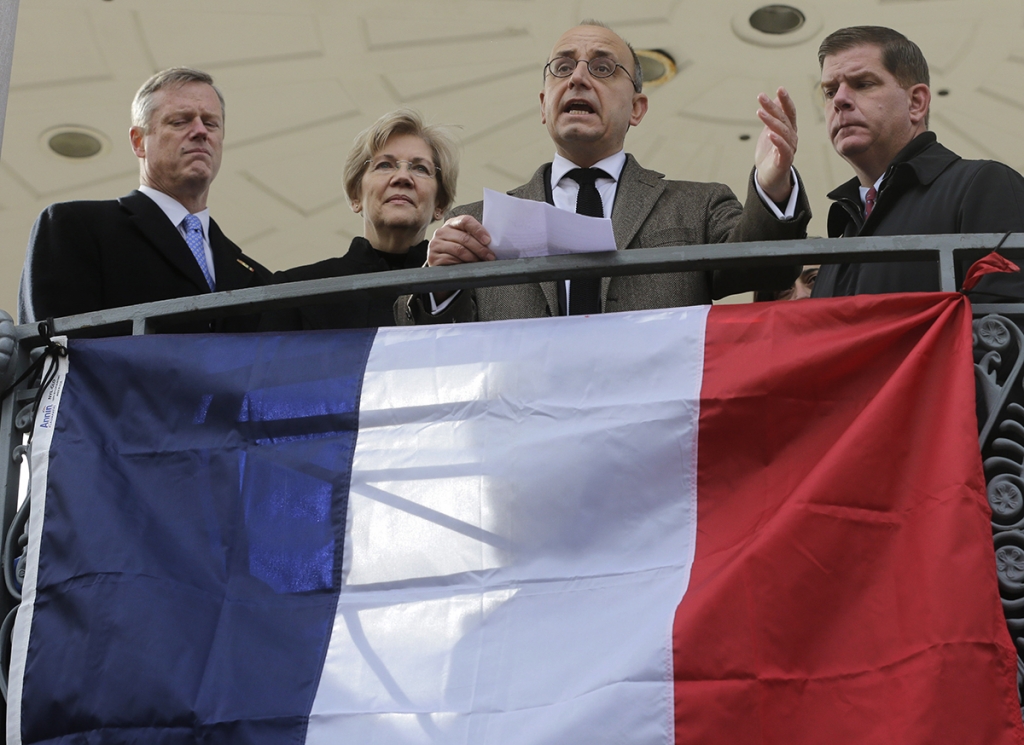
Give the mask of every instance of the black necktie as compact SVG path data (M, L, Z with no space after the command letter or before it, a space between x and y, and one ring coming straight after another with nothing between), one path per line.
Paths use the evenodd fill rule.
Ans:
M578 182L579 186L576 207L576 213L593 217L604 217L603 203L596 187L596 178L609 176L604 170L593 168L577 168L567 172L566 176ZM600 277L572 279L569 297L569 315L595 314L601 312L600 293L601 281Z

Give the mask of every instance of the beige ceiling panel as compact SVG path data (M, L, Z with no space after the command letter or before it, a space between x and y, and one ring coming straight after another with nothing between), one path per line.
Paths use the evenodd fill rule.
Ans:
M78 200L95 200L116 198L127 194L139 186L138 170L135 168L122 174L106 179L86 184L66 194L59 195L61 200L69 199ZM56 200L52 199L45 199L47 204Z
M517 7L509 7L506 12L486 12L491 6L476 9L463 5L454 18L450 14L424 4L404 4L400 12L384 13L377 12L363 19L369 49L373 51L398 48L407 48L412 45L424 48L439 47L455 42L474 40L495 40L528 36L530 31L527 21Z
M658 156L647 161L647 165L666 174L668 178L685 180L717 182L726 184L741 198L745 195L748 176L753 163L753 144L749 141L739 141L733 132L717 128L711 131L689 133L685 148L678 140L668 139L669 147L664 149ZM694 141L700 146L694 151L691 146Z
M9 243L0 248L0 259L4 266L4 271L0 273L0 308L17 318L17 307L18 287L31 225L31 221L27 225L20 220L13 219L13 214L0 211L0 232L9 237Z
M247 171L257 186L297 213L307 217L334 206L347 204L341 184L344 161L347 151L338 147L316 148L308 152L277 160L264 160Z
M727 124L750 128L759 133L761 128L756 117L758 92L773 91L774 79L734 76L730 75L710 82L704 92L698 95L678 109L681 117L716 124Z
M279 137L305 132L325 124L341 122L358 114L360 108L337 80L302 80L263 86L258 84L244 89L232 87L224 90L228 112L225 131L225 148L231 149Z
M21 180L19 176L3 163L0 163L0 213L11 210L26 209L33 209L38 201L30 187Z
M109 107L76 105L61 113L68 118L57 119L54 113L41 109L24 111L6 121L3 160L38 197L54 200L67 198L67 194L90 184L101 183L113 177L138 170L137 160L132 153L127 136L127 115L121 111L115 112ZM87 159L77 160L57 155L46 147L46 133L55 126L68 124L83 125L104 135L104 148L98 155Z
M154 60L159 68L185 64L204 68L305 57L314 57L323 54L315 17L307 14L243 12L244 4L237 5L239 12L203 12L200 24L194 14L169 11L172 5L161 5L139 12L139 24Z
M931 73L951 75L970 53L976 41L979 24L978 17L963 16L955 19L918 23L911 29L902 30L919 45L927 60Z
M351 213L334 210L307 219L295 218L289 221L277 221L274 230L253 237L240 244L246 253L262 263L271 270L278 271L312 263L343 254L347 251L352 237L363 234L361 219Z
M715 160L713 150L707 143L690 133L684 138L678 138L659 136L646 148L641 164L664 173L670 178L685 180L705 181L709 179L712 164Z
M353 82L362 83L368 80L379 80L383 91L387 92L395 103L419 107L423 101L433 96L462 92L468 96L476 95L475 86L503 86L510 77L529 74L536 92L540 90L544 65L547 58L549 41L540 42L528 37L490 40L467 39L432 48L427 55L419 46L410 46L369 53L364 63L368 73ZM467 65L465 60L474 60L474 64Z
M227 236L242 247L249 243L277 230L279 225L286 224L295 214L248 180L243 174L227 171L223 168L211 189L209 203L211 213Z
M717 182L729 184L735 191L738 184L745 184L748 167L746 157L741 165L730 169L729 148L713 141L702 142L696 150L680 147L678 143L670 142L655 162L663 166L663 170L668 172L672 178L704 182Z
M428 69L444 67L462 66L468 74L476 67L499 61L505 64L517 64L532 62L542 67L555 36L538 40L532 36L510 35L493 38L476 36L453 39L438 45L431 45L427 52L422 45L413 43L384 48L369 50L360 64L378 72L401 72L413 67ZM467 60L473 60L473 64L467 64Z
M1018 62L1012 58L992 65L976 90L990 100L1001 103L1000 109L1007 107L1018 110L1024 111L1024 62Z
M102 52L102 46L95 33L90 13L82 8L60 8L49 2L37 7L29 3L21 3L18 21L18 38L29 35L34 43L17 45L12 68L12 87L16 89L30 87L111 78L111 72Z
M500 85L474 87L468 94L464 91L452 91L420 101L417 106L429 121L463 126L462 135L467 140L475 139L483 133L491 134L515 126L530 110L535 112L539 128L539 81L534 71L527 71L505 79Z
M631 0L627 3L620 0L583 0L580 4L580 19L591 18L597 19L615 28L625 29L632 25L668 21L674 8L679 4L679 0Z
M1011 110L1003 117L978 116L978 109L971 110L965 107L950 107L932 111L931 127L943 142L953 133L969 145L956 152L966 158L983 158L999 160L1017 166L1024 148L1024 111Z
M463 92L467 95L475 95L473 88L480 86L503 86L508 79L525 73L533 76L539 91L540 84L539 65L531 61L524 62L519 54L516 62L499 62L491 61L469 68L464 64L441 67L425 66L400 68L382 76L402 103L411 103L442 94Z
M529 128L533 137L523 145L507 147L503 153L482 159L483 162L475 164L477 167L484 166L496 176L505 178L510 182L508 188L512 188L528 181L542 164L551 161L555 151L554 146L539 122L529 122L519 126ZM474 193L460 191L460 196L467 201L483 198L479 190ZM481 185L497 190L503 187L486 183ZM511 142L518 143L520 138L510 137Z

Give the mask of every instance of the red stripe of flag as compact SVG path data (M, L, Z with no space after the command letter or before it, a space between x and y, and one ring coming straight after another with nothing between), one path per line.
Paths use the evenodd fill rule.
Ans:
M699 435L697 552L689 587L677 613L674 632L676 742L756 745L851 744L1024 743L1016 685L1016 659L998 597L989 512L977 439L969 303L957 295L910 294L717 307L709 313Z

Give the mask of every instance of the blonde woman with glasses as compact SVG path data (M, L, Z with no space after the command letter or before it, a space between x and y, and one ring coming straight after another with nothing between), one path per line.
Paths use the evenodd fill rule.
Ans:
M363 217L363 235L353 239L347 253L340 257L277 273L274 281L285 282L351 275L424 266L427 251L426 230L430 223L441 218L454 202L458 169L457 143L448 127L426 125L415 111L404 109L386 114L356 137L345 164L344 185L352 210ZM290 312L269 314L262 326L268 330L378 327L394 325L393 306L398 296L357 293L343 301L306 307Z

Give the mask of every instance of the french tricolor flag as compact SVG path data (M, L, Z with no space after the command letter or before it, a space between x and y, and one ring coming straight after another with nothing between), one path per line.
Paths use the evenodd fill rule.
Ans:
M15 628L7 727L9 743L308 743L509 745L722 743L731 745L1024 743L1016 684L1016 656L1001 611L975 419L970 306L962 296L920 294L672 310L440 327L268 335L152 337L73 341L41 406L32 444L32 511L24 597Z

